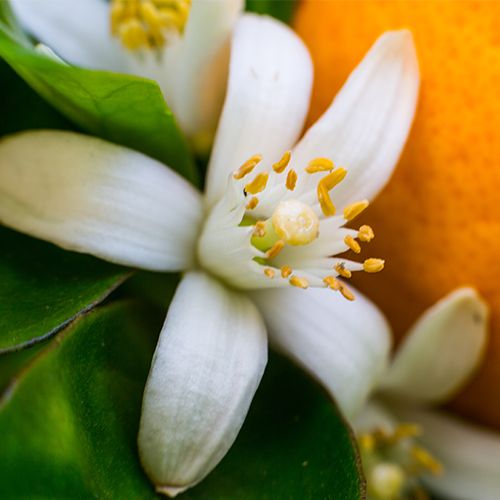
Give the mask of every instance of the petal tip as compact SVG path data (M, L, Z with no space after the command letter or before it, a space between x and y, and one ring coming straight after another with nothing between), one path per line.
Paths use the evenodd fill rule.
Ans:
M156 486L156 492L163 495L167 496L171 498L175 497L179 494L184 492L185 491L190 487L188 486L175 486L163 485L161 486Z

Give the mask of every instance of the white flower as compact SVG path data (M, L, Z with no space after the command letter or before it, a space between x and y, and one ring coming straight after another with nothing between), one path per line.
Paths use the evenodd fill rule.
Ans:
M386 183L397 161L411 125L417 98L419 75L412 37L407 31L387 32L377 41L324 114L297 143L306 116L312 81L312 64L305 46L289 28L269 18L248 14L239 21L233 38L228 89L211 159L203 195L174 172L139 153L97 139L66 132L45 131L23 133L0 141L0 219L4 224L72 250L90 253L117 263L149 270L186 271L173 300L156 349L144 397L139 443L143 465L160 492L173 495L199 482L214 468L232 444L242 424L267 362L267 337L262 316L268 324L270 340L307 366L327 387L349 416L359 409L385 367L389 348L389 328L378 310L361 296L352 303L353 294L337 276L347 277L356 270L376 271L384 267L381 259L368 259L362 264L334 256L351 248L356 252L374 236L368 225L356 230L342 227L356 216Z
M223 101L227 75L230 35L243 7L243 0L193 0L190 8L190 0L110 0L81 0L77 1L61 0L11 0L14 11L26 29L63 59L73 64L90 68L133 74L156 80L160 86L168 103L185 134L202 148L211 142Z
M441 497L457 500L497 500L500 494L500 436L491 431L484 430L439 411L426 409L430 405L442 404L451 399L466 382L480 362L485 350L487 339L488 308L473 289L463 288L455 291L427 310L411 329L379 383L374 397L367 404L355 421L367 477L369 499L391 499L411 497L424 485Z

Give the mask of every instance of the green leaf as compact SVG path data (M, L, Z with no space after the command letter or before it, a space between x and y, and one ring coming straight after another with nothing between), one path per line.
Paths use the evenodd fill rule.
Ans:
M142 395L160 323L152 320L151 313L127 302L116 302L82 317L50 342L29 367L20 373L4 399L0 415L0 464L0 499L27 498L49 499L65 498L139 499L157 498L139 463L136 442ZM323 499L356 500L361 498L363 486L358 470L358 459L347 427L326 395L289 362L272 356L270 363L239 438L227 456L211 475L194 489L181 496L186 499Z
M45 242L33 239L0 226L0 354L25 348L54 334L76 317L105 299L130 274L128 270L85 255L65 251Z
M286 23L290 23L298 3L297 0L246 0L246 10L249 11L261 14L266 14L276 18Z
M63 129L70 130L75 129L74 125L51 106L27 85L4 61L0 60L0 79L1 85L0 104L2 116L2 120L0 120L0 136L28 129Z
M33 47L28 45L15 33L13 28L0 21L0 56L37 92L62 113L84 130L99 137L140 151L167 164L192 181L196 181L196 170L186 141L179 129L171 112L167 106L158 84L150 80L134 76L103 71L97 71L66 65L36 51ZM5 17L5 11L0 17Z

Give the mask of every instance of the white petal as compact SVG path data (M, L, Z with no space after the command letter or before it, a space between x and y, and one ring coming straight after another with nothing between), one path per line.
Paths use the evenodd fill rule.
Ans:
M263 155L265 163L269 166L294 144L302 129L308 106L312 81L312 64L306 48L294 32L282 23L265 16L246 14L240 19L235 30L231 52L230 68L227 94L215 141L207 178L207 198L210 205L217 201L225 187L227 176L251 156L258 153Z
M243 7L243 0L194 0L184 34L173 59L169 63L167 46L164 70L172 73L170 79L172 88L168 88L160 82L169 103L184 132L196 141L209 142L215 131L217 120L221 110L225 92L228 68L230 38L233 27Z
M349 302L338 294L324 288L303 290L287 288L255 292L252 296L261 310L268 326L270 340L274 346L299 363L324 385L337 402L347 417L353 417L362 406L371 390L375 386L386 367L390 341L389 328L383 316L374 305L357 292L355 301Z
M263 323L254 305L244 296L230 290L206 274L192 272L184 278L175 295L167 316L154 357L144 396L139 436L139 449L143 465L160 492L173 496L201 481L220 461L233 443L243 422L264 370L267 359L267 342Z
M132 150L81 134L55 131L37 131L13 135L0 141L0 220L3 224L36 237L44 239L68 249L92 254L117 263L152 270L181 270L192 264L202 213L201 195L177 174L158 162Z
M449 399L465 382L480 362L485 349L488 334L488 308L475 291L469 288L462 288L453 292L426 311L412 328L398 351L386 377L382 382L381 389L408 399L425 402L439 402Z
M293 160L304 181L307 176L302 170L311 159L319 156L328 157L348 171L347 177L332 193L332 198L340 207L359 199L372 199L388 180L396 164L407 137L416 107L419 82L418 65L411 34L407 31L388 32L381 36L349 78L327 111L307 132L293 152ZM318 179L310 174L306 182L299 183L300 191L307 191Z
M500 496L500 433L484 429L453 417L435 412L405 408L398 408L397 413L404 420L422 425L423 433L421 440L425 447L443 464L444 472L441 476L426 476L425 482L433 492L451 500L498 500Z
M109 4L103 0L80 0L76 1L60 0L11 0L12 7L24 27L39 40L50 47L59 56L73 64L89 68L113 70L119 71L126 67L127 54L112 38L109 25Z

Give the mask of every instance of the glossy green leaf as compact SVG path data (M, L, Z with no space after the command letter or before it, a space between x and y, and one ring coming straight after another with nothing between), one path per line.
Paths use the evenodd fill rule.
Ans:
M167 164L192 181L196 181L196 171L186 140L180 131L171 112L168 108L159 87L156 82L134 76L102 71L97 71L66 65L36 51L19 38L13 29L0 21L0 56L34 89L51 104L85 131L108 140L140 151ZM5 12L0 18L5 17Z
M103 300L130 274L129 270L113 265L92 257L62 250L52 245L0 227L0 364L2 353L17 350L42 340L58 331L74 318Z
M55 499L69 498L144 499L156 497L138 462L136 440L142 395L160 323L151 320L152 313L129 303L114 302L83 317L47 344L29 368L20 373L0 408L0 464L0 499L22 498ZM270 363L239 438L225 459L205 481L179 498L189 499L311 499L356 500L361 498L363 485L358 473L358 460L347 428L326 395L289 362L277 357L271 357Z
M61 114L51 106L43 99L16 74L8 64L0 59L0 106L2 119L0 121L0 137L4 135L9 134L28 129L57 129L74 130L75 126Z
M246 10L249 11L261 14L266 14L276 18L286 23L290 23L292 19L295 9L298 3L298 0L246 0Z

